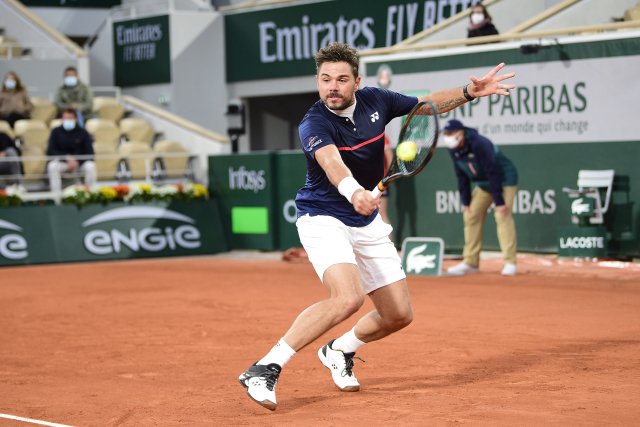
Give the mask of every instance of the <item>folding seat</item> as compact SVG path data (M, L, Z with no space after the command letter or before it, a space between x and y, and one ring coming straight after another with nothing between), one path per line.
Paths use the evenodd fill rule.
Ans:
M14 128L15 137L21 139L21 150L25 147L39 147L45 152L47 148L50 131L45 122L39 120L27 119L15 121Z
M121 134L120 129L112 119L92 118L85 123L85 128L92 136L94 140L94 145L97 143L109 145L115 150L120 142Z
M47 178L46 173L46 166L47 162L46 157L46 150L39 146L25 145L21 148L22 154L22 162L24 174L23 181L27 184L36 182L41 183Z
M93 146L98 179L98 181L111 180L115 180L119 161L119 155L116 149L116 147L109 143L95 142Z
M57 108L54 103L44 98L32 97L30 99L33 105L33 109L31 113L31 119L41 120L47 124L50 124L50 121L55 117L57 112Z
M14 139L15 135L13 130L8 122L3 120L0 120L0 132L7 134L10 138Z
M94 97L93 101L92 110L98 118L113 120L116 124L120 121L124 114L125 109L123 105L114 97L98 96L99 97Z
M131 179L142 179L151 178L153 166L153 152L149 144L144 141L128 141L121 144L118 148L118 152L121 158L125 160L129 171Z
M123 118L119 124L121 132L129 141L139 141L146 142L149 147L150 147L155 135L154 131L147 121L141 118Z
M165 177L173 178L180 177L184 177L187 171L186 171L190 156L187 150L179 142L170 140L163 140L155 143L153 147L155 158L160 160Z
M60 118L55 118L57 119L52 119L49 123L49 129L52 130L56 128L61 126L63 120Z

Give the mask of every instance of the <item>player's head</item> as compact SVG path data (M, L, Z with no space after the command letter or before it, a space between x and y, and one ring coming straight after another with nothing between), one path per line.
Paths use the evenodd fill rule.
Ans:
M446 148L453 149L458 148L464 141L464 134L465 128L462 122L456 119L452 119L447 122L443 129L443 144Z
M316 79L320 97L327 107L333 110L342 110L353 104L355 97L355 92L358 88L360 81L360 77L358 73L359 61L359 57L357 51L348 45L343 43L332 43L317 52L315 56L317 71Z

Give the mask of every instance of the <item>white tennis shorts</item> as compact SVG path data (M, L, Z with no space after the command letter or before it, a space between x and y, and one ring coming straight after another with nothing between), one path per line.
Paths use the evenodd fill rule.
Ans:
M391 225L385 223L379 213L372 223L364 227L349 227L336 218L322 215L312 216L307 215L298 218L296 224L301 242L308 255L309 259L321 281L326 270L333 265L341 263L356 264L359 268L363 289L367 294L377 289L406 278L399 255L389 237L393 229Z

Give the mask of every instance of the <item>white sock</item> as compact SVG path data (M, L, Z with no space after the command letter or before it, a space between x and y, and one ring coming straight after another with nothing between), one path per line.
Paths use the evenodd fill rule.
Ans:
M339 350L345 353L353 353L357 351L365 343L356 337L355 332L355 327L349 331L342 336L335 340L331 346L331 348L335 350Z
M263 365L267 365L273 363L278 364L281 368L285 366L289 361L296 353L284 340L285 339L280 339L276 345L262 358L255 364Z

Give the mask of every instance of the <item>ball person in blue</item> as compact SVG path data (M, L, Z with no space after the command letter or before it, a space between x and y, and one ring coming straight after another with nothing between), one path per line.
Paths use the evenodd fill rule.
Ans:
M240 376L239 380L253 400L272 411L277 405L275 389L282 368L299 351L326 332L358 311L368 295L375 308L358 320L349 332L321 346L317 353L321 363L329 370L336 386L343 391L357 391L361 387L353 371L355 353L363 345L383 338L409 325L413 315L406 278L397 252L389 237L393 227L383 222L378 212L380 198L372 195L371 191L383 176L385 126L393 119L407 114L421 99L373 87L362 88L357 51L344 43L333 43L318 51L315 57L317 70L316 81L320 99L308 111L299 125L300 141L305 154L308 169L305 184L295 196L299 216L296 223L300 239L316 272L327 291L327 298L312 305L300 313L289 329L271 350ZM505 65L499 64L482 78L470 77L470 84L437 92L425 97L436 105L441 114L476 98L493 94L506 95L515 86L501 82L516 75L512 73L497 74Z

